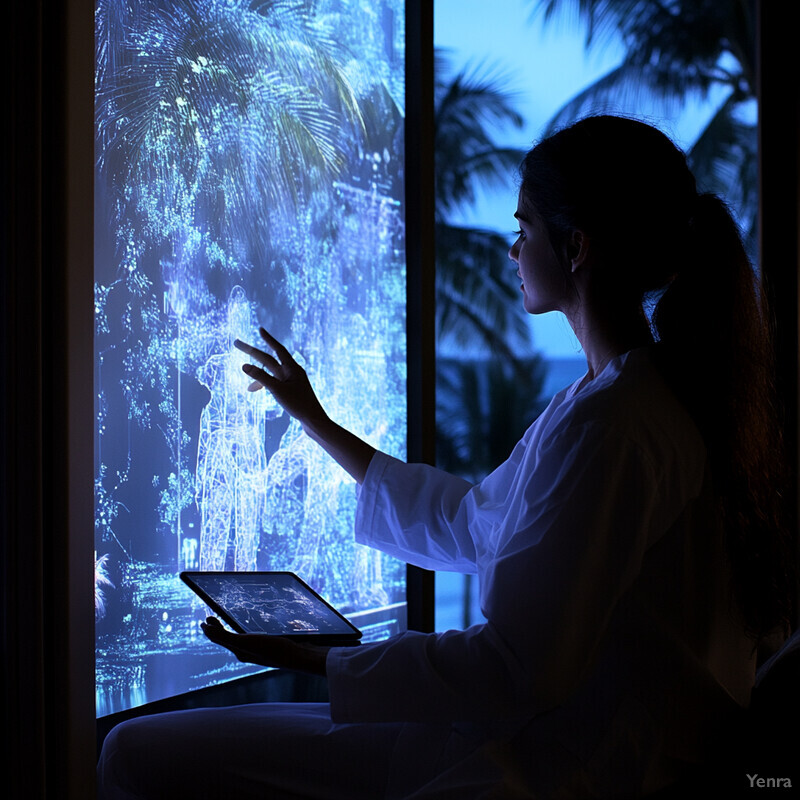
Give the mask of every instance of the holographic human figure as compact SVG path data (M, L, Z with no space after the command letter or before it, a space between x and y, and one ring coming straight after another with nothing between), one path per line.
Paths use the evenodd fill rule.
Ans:
M389 602L382 569L382 554L376 550L361 547L342 535L342 529L352 528L354 508L354 487L352 479L322 449L303 433L299 423L293 418L268 466L268 506L279 512L266 522L268 531L279 538L271 549L281 554L282 563L270 566L295 571L337 602L351 604L355 607L380 607ZM329 360L312 359L320 366L311 373L330 408L363 436L379 441L386 432L384 389L386 364L367 322L361 315L326 308L325 320L336 319L339 334L329 343ZM343 390L349 380L354 380L370 400L365 409L359 410ZM303 333L307 335L306 344L311 351L313 342L323 340L323 332L315 327L323 315L309 315Z
M350 354L350 367L353 378L361 388L364 396L370 398L370 403L358 411L346 396L336 397L336 405L340 407L351 428L359 430L361 436L375 442L386 441L389 415L386 399L387 369L385 353L382 348L386 346L376 335L375 331L378 325L355 313L350 319L347 329L347 337L341 343L340 350ZM376 549L355 544L351 569L351 590L355 603L360 607L381 607L389 602L389 596L385 585L382 567L384 556Z
M338 511L339 493L343 484L350 482L345 473L312 441L302 434L298 423L293 419L279 447L270 460L268 473L270 494L276 503L275 507L288 510L292 505L297 513L288 519L276 520L278 532L292 538L287 554L290 560L288 569L320 585L330 581L331 577L342 574L346 565L341 563L343 546L335 532L340 524ZM338 562L328 575L321 567L322 560Z
M197 373L198 381L209 389L211 396L201 415L198 448L196 500L201 514L200 565L201 570L225 570L231 537L234 545L234 569L251 570L256 568L265 493L267 461L265 449L266 419L278 416L280 411L267 392L246 392L246 380L241 371L241 354L233 348L233 341L252 330L250 306L241 287L235 287L230 297L223 340L228 344L228 351L211 355Z

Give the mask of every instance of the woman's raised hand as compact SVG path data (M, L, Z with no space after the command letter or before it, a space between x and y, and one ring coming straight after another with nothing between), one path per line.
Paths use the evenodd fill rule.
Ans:
M264 329L260 327L260 335L275 355L270 354L238 340L234 343L237 349L252 357L261 364L262 368L252 364L243 364L243 371L254 380L249 389L254 390L262 386L271 392L275 399L288 413L299 421L308 435L322 446L358 483L362 483L371 460L375 452L375 448L331 420L325 412L316 396L305 371L292 357L286 348Z
M317 425L326 419L325 412L316 396L305 371L294 359L286 348L263 328L259 328L260 336L275 355L272 355L237 339L234 343L235 347L261 364L262 368L248 363L243 365L242 370L255 382L250 386L250 390L257 390L262 386L269 390L280 405L303 425Z

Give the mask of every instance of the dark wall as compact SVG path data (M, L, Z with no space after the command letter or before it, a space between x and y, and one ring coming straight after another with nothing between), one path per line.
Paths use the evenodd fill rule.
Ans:
M93 10L91 1L31 0L10 5L4 18L3 71L2 264L1 295L3 401L0 413L2 554L3 721L12 734L4 749L8 766L4 783L13 798L92 797L93 789L94 701L92 563L92 371L91 359L92 335L92 222L91 189L93 141Z
M800 343L798 311L798 265L800 261L800 72L796 56L798 35L794 26L787 25L782 4L762 0L758 4L760 210L760 260L776 320L776 341L779 387L784 406L787 453L794 491L791 503L794 509L795 550L800 556L800 540L797 534L800 471L798 467L798 358ZM800 592L796 606L800 606Z

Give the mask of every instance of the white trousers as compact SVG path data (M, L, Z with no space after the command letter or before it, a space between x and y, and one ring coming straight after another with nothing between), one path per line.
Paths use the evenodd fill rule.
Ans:
M324 800L372 800L419 797L457 798L489 796L479 786L485 778L480 763L469 764L481 741L448 725L393 723L333 724L327 704L265 703L221 708L191 710L141 717L119 724L107 735L98 766L98 800L217 800L224 799L295 800L299 798L320 798Z

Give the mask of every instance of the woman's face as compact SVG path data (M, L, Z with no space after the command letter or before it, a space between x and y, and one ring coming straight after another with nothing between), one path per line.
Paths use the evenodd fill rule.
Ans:
M551 244L544 224L520 192L517 209L514 215L519 225L516 240L509 251L509 258L518 265L517 275L522 279L523 306L528 313L537 314L555 310L565 311L570 299L574 294L569 276L559 260Z

